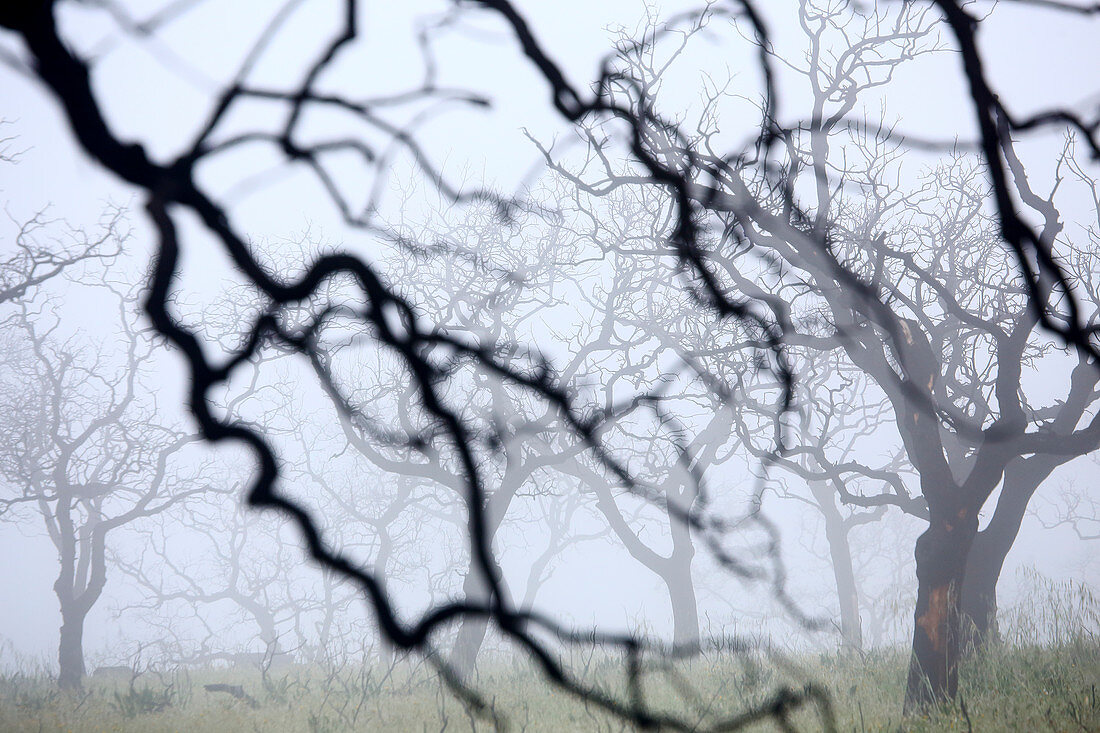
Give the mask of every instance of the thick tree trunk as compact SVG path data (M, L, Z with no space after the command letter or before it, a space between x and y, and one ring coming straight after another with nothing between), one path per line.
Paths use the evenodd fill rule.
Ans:
M963 654L967 655L984 650L989 644L997 642L1000 638L997 622L997 585L1007 552L1000 552L999 543L992 542L992 537L984 531L978 534L970 551L960 600L962 643Z
M1005 472L1003 487L993 515L987 527L977 534L969 554L965 578L962 586L961 605L964 652L979 651L999 638L997 623L997 585L1008 554L1016 540L1029 503L1035 492L1055 468L1066 461L1065 456L1035 456L1025 459L1017 459L1011 462Z
M697 600L692 573L692 566L695 550L690 528L672 508L676 507L683 512L689 511L695 496L691 488L684 486L677 492L666 492L669 503L668 517L673 549L667 558L651 553L632 554L660 577L668 589L673 619L673 643L680 647L697 649L700 642L700 629Z
M81 690L85 671L83 649L83 626L86 614L77 609L70 609L62 608L62 624L60 630L59 657L59 672L58 683L60 688L68 690Z
M463 619L452 651L451 662L457 672L464 676L474 672L477 657L487 635L488 619L484 616L468 616ZM486 531L488 543L492 546L495 536L523 480L509 470L502 479L500 488L489 497L486 507ZM463 585L463 592L466 599L474 603L487 604L492 598L488 582L472 558Z
M487 634L488 621L485 616L464 618L460 626L451 655L451 662L456 672L463 676L471 674L475 669L477 657ZM463 583L463 593L467 600L476 603L487 603L490 598L488 585L472 566Z
M688 580L676 579L666 579L670 594L672 607L674 628L673 633L673 643L679 647L697 649L700 642L700 630L697 601L693 584Z
M700 629L697 599L692 576L692 563L694 555L694 548L689 529L684 523L674 521L672 525L673 539L673 551L661 576L669 591L673 620L673 642L678 646L697 649L700 642Z
M929 528L917 540L915 553L918 590L912 651L904 708L906 714L953 700L957 693L960 634L960 594L968 555L977 530L977 522L973 512L959 511L956 516L944 517L934 512Z
M87 615L102 593L106 580L105 547L106 529L100 527L98 509L95 505L90 508L91 515L84 526L78 529L72 517L72 503L66 499L58 501L55 520L60 530L55 542L59 553L60 569L52 588L58 600L62 620L59 637L59 688L74 690L81 689L85 670L83 651L83 627ZM71 489L57 492L62 495L71 495Z

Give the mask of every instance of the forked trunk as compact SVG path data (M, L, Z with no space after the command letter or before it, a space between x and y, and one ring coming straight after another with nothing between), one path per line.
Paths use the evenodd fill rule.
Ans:
M1036 456L1014 461L1005 472L1003 488L993 515L987 527L977 534L969 553L965 578L962 585L961 604L963 640L963 651L980 650L999 639L997 623L997 585L1007 557L1017 538L1030 501L1037 489L1058 465L1066 459L1061 456Z

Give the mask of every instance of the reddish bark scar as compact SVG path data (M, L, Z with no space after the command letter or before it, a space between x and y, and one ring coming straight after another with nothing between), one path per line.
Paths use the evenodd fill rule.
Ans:
M941 654L944 650L944 627L946 627L949 585L932 588L927 611L917 618L917 624L925 633L931 642L933 650Z

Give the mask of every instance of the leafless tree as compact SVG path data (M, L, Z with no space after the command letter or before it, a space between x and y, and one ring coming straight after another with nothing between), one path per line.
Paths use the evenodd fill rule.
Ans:
M216 610L218 618L243 622L250 631L243 636L246 644L258 637L263 649L254 655L258 666L263 669L297 655L313 638L309 617L320 617L321 606L313 597L314 588L295 575L298 564L292 561L298 547L280 535L279 528L262 517L249 516L228 496L211 496L188 507L188 511L159 516L157 522L147 522L135 533L140 541L141 552L111 552L110 562L141 594L142 600L127 605L120 613L148 620L174 641L180 656L173 661L199 664L221 659L232 662L247 658L247 654L228 651L238 643L221 625L213 626L206 609ZM189 626L198 628L203 638L188 640Z
M1036 518L1045 529L1068 528L1081 540L1088 541L1100 539L1100 502L1074 481L1065 481L1056 496L1046 496L1045 501L1029 507L1028 513ZM1094 453L1090 460L1093 465L1100 463Z
M107 121L89 75L90 60L66 43L57 17L63 0L29 0L4 6L0 23L21 41L26 67L58 100L77 139L87 154L146 195L146 211L159 239L147 310L157 330L184 355L191 381L190 407L207 439L239 441L253 452L260 466L248 500L286 515L300 528L313 559L352 582L370 599L384 635L398 647L428 652L433 631L457 618L485 618L540 665L551 682L641 726L697 730L700 723L654 712L646 704L639 680L639 658L647 645L630 636L593 635L627 652L632 695L623 700L585 684L565 669L533 630L572 644L577 637L540 613L515 608L505 591L489 537L488 479L474 427L448 391L470 367L549 407L621 485L646 489L600 441L601 425L620 417L619 406L593 414L579 411L544 359L504 351L496 344L421 318L414 304L368 261L345 251L319 256L288 273L273 271L236 227L228 207L197 175L198 165L246 146L261 146L311 173L351 227L373 227L374 197L360 210L336 184L327 163L333 151L355 156L372 173L390 163L390 148L404 149L433 183L455 201L493 200L505 214L514 207L498 196L456 191L430 163L412 130L384 115L384 108L456 95L438 88L432 62L422 86L381 100L327 92L324 74L361 40L357 3L344 2L340 28L285 86L255 84L249 74L291 15L276 14L229 83L216 94L202 130L154 159L146 145L123 140ZM984 235L1006 255L997 264L1023 295L1006 326L982 311L978 330L991 336L998 368L995 414L975 421L956 406L932 345L938 323L894 306L909 287L958 314L967 308L892 237L838 226L829 137L849 130L844 107L860 85L880 85L880 63L859 42L842 55L839 75L826 88L831 107L804 125L783 123L768 30L752 0L705 11L737 18L757 45L756 63L763 86L760 125L747 143L730 148L712 134L691 134L660 113L658 96L621 61L646 52L671 32L649 34L610 56L591 91L572 85L524 17L508 0L470 3L503 23L549 88L556 111L570 123L614 120L624 129L630 172L612 166L603 182L660 188L672 204L666 243L682 265L689 289L713 319L740 327L777 380L780 416L791 408L793 374L782 344L805 342L786 304L720 257L724 248L749 247L769 252L812 285L847 356L873 376L890 398L929 509L930 528L917 544L918 596L910 706L955 695L959 590L977 530L977 512L999 484L1009 461L1034 454L1062 455L1093 443L1095 430L1076 430L1079 419L1029 421L1010 377L1031 334L1045 334L1078 356L1090 394L1097 351L1094 314L1056 253L1056 220L1034 227L1024 207L1043 218L1044 208L1015 164L1011 135L1057 125L1074 127L1093 152L1097 126L1062 108L1019 119L1000 103L986 76L976 36L980 18L954 0L934 0L945 33L958 48L996 216ZM211 408L210 393L274 340L317 362L319 332L340 321L368 334L408 375L420 419L405 444L439 457L460 481L468 520L469 555L488 591L478 597L435 606L412 623L402 623L377 576L324 542L310 513L278 489L279 464L272 444L260 427L221 417ZM196 331L175 317L168 305L189 238L180 224L181 211L193 215L264 299L240 347L223 360L207 354ZM299 135L308 111L338 109L387 142L380 146L353 135L314 141ZM354 286L351 295L294 328L285 328L281 309L307 299L338 277ZM744 715L714 723L725 730L771 716L786 726L790 709L821 696L818 690L783 691ZM232 112L259 98L286 113L277 129L225 133ZM443 674L470 705L488 715L488 705L444 665ZM155 32L160 23L133 22L111 5L126 31ZM672 508L701 535L722 529ZM341 389L329 391L348 416L358 414ZM971 469L965 481L952 472L947 453ZM1092 13L1095 9L1035 1L1061 12ZM885 39L897 58L908 54L905 25L901 44ZM797 182L808 177L816 194L803 203ZM905 4L892 17L919 15L921 6ZM721 234L719 251L703 236L708 229ZM878 32L880 13L870 9L868 29ZM884 274L903 269L906 289Z
M830 354L805 354L811 358L797 361L800 378L796 388L796 400L802 408L797 427L784 453L770 464L777 470L768 475L780 497L810 506L822 518L839 604L839 629L843 647L860 652L864 645L861 618L861 592L852 544L854 530L869 523L882 521L890 506L922 519L928 516L922 499L910 495L904 452L896 449L893 455L882 456L879 445L870 449L867 443L890 431L891 411L885 398L874 400L876 390L863 373ZM765 393L760 399L748 392L741 397L736 430L740 444L759 457L765 449L753 429L752 415L773 410ZM879 462L872 465L870 455Z
M83 634L85 618L102 595L108 577L107 544L111 532L165 511L207 490L201 467L181 468L174 461L196 436L162 420L154 394L148 388L149 369L158 350L154 335L136 326L135 299L103 279L91 288L114 312L120 354L66 333L59 323L56 300L41 296L19 302L16 312L2 323L6 343L2 407L4 436L0 444L0 469L4 478L6 495L0 502L3 518L13 520L27 512L38 515L58 555L59 571L53 588L60 604L59 684L64 688L80 688L84 672Z
M784 155L771 158L715 153L719 127L704 112L695 130L656 122L631 143L659 159L698 164L683 203L713 217L720 240L695 237L695 255L706 265L698 286L705 292L744 293L768 304L782 329L792 373L800 373L794 350L836 351L869 376L888 399L908 461L919 477L919 500L885 469L876 472L886 490L873 497L859 496L837 484L841 499L856 505L894 504L928 516L930 525L916 547L918 594L906 710L955 696L964 615L984 634L995 609L995 583L1030 496L1056 466L1096 448L1095 302L1090 251L1060 237L1064 226L1053 199L1067 170L1080 170L1068 146L1059 158L1052 190L1037 195L1011 140L1012 130L1026 129L991 97L978 69L967 67L982 127L983 164L947 147L947 163L927 175L917 191L902 193L891 180L906 140L887 125L873 126L850 118L862 94L888 83L898 65L936 47L938 29L925 6L908 5L889 12L807 2L801 5L801 21L811 41L807 68L793 67L810 77L814 106L806 122L772 130ZM627 45L608 93L640 119L651 113L668 67L654 63L647 44ZM591 195L602 196L644 180L611 164L613 141L604 130L587 135L593 152L573 170L545 147L546 161ZM1071 361L1064 398L1046 408L1028 392L1022 376L1052 353L1058 341ZM965 58L973 59L973 19L951 3L938 3ZM1000 487L990 527L978 533L978 513ZM771 408L780 414L791 401L791 389L777 384ZM839 33L847 42L832 54L822 42L823 33ZM1087 135L1094 129L1062 114L1054 118ZM786 445L775 461L794 469ZM819 479L838 475L832 464L818 474Z
M0 261L0 305L25 297L40 285L81 263L108 264L121 253L121 246L127 237L125 212L119 207L109 207L102 217L98 231L90 232L50 218L46 208L18 224L18 231L14 232L12 253ZM0 136L0 166L17 165L22 153L18 148L18 135ZM0 119L0 131L11 125L10 121Z

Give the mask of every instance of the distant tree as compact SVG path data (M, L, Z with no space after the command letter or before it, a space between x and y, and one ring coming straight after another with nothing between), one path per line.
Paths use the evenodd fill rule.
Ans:
M840 637L844 650L863 651L864 639L861 618L863 594L859 578L867 575L856 572L856 554L852 548L857 528L883 521L890 506L923 520L928 514L923 500L909 494L911 468L905 463L904 452L882 440L891 430L892 414L886 398L875 400L877 391L864 374L832 353L816 354L802 352L795 358L800 377L795 394L802 411L784 453L773 458L768 476L778 497L811 507L821 518L838 600ZM762 415L766 418L775 412L769 393L775 389L739 392L740 409L735 425L739 444L753 455L763 458L768 454L757 427ZM894 455L881 453L894 447ZM870 447L870 441L881 443Z
M299 653L316 640L310 619L321 621L326 610L316 597L316 585L303 579L292 559L297 550L267 518L250 516L229 497L224 495L190 503L186 511L159 516L133 533L140 541L141 552L134 552L132 542L125 552L111 552L109 560L142 596L142 601L127 604L121 612L144 620L173 641L174 662L205 663L216 660L235 661L241 637L234 639L229 623L248 629L242 640L247 647L257 638L262 648L255 654L265 672L273 661ZM341 607L338 599L332 599L332 611Z
M1094 248L1073 246L1054 200L1066 174L1082 170L1068 145L1055 160L1054 182L1048 193L1038 194L1011 138L1018 124L989 94L984 78L967 67L983 131L984 162L949 146L927 145L943 157L911 190L899 185L906 140L888 125L869 122L859 100L890 82L899 66L936 48L941 29L926 6L904 5L887 12L807 1L800 4L800 21L810 41L805 65L775 58L810 80L812 113L796 125L781 126L766 105L759 111L775 139L775 152L719 154L721 86L709 91L696 125L663 123L656 115L664 76L684 45L673 41L663 57L650 52L653 44L626 44L609 77L608 98L648 123L645 134L626 141L656 168L688 169L679 204L696 212L698 224L688 250L701 263L694 282L701 296L732 307L766 303L794 384L805 368L800 351L840 354L844 366L864 372L876 388L871 404L886 396L907 462L919 479L918 499L890 469L844 463L842 455L812 455L815 466L800 466L814 451L789 435L779 450L755 448L756 454L811 479L829 479L842 501L855 506L895 505L930 521L916 546L917 598L906 711L955 697L958 661L970 627L983 640L995 615L995 584L1032 494L1055 467L1095 449L1100 432L1093 405L1100 396L1094 333L1098 327ZM573 170L545 147L547 163L591 196L617 196L622 188L649 185L614 154L617 138L606 124L586 134L587 151ZM973 56L973 19L953 3L938 3L966 59ZM1041 367L1057 373L1065 395L1046 405L1027 382L1028 373ZM796 396L790 385L776 381L762 406L769 415L782 415ZM872 495L853 492L837 480L846 474L873 479ZM979 532L978 514L999 488L989 526ZM1042 120L1066 122L1088 135L1096 130L1060 113Z
M1065 527L1072 531L1078 539L1085 541L1100 540L1100 500L1090 494L1088 490L1079 486L1076 481L1067 481L1061 486L1057 496L1046 496L1041 505L1029 507L1028 514L1033 515L1044 528L1050 530ZM1094 453L1089 460L1095 466L1100 467L1100 458Z
M110 533L169 509L208 490L201 468L182 469L174 460L196 437L165 421L148 383L153 356L159 349L153 334L136 326L135 299L103 280L90 289L107 310L102 321L114 322L118 348L108 348L77 335L66 336L57 313L58 301L41 295L20 301L12 314L2 322L4 370L0 380L0 474L5 492L0 498L0 520L22 522L25 514L38 515L57 553L59 568L53 587L61 610L58 684L65 689L80 688L85 673L83 639L85 618L102 596L108 577L107 546ZM68 298L79 288L72 286Z
M125 212L119 207L109 207L102 217L98 231L91 232L70 226L63 222L50 219L44 209L18 225L9 254L0 260L0 305L32 294L36 287L84 262L109 262L120 254L122 242L127 238ZM0 166L17 164L23 152L18 147L18 135L0 136ZM0 118L0 131L12 123Z

